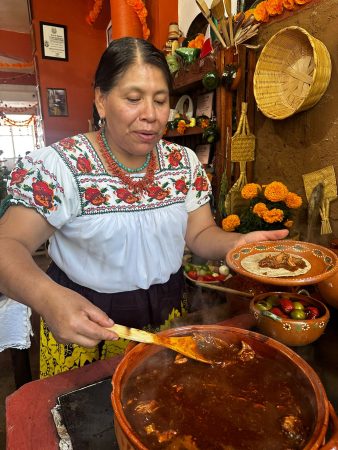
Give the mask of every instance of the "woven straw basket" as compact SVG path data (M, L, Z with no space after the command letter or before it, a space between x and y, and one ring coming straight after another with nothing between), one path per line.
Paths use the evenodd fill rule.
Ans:
M331 72L331 62L329 52L323 43L309 34L306 30L296 26L291 26L281 30L272 37L265 45L257 62L254 77L254 94L258 107L265 116L274 119L284 119L296 113L309 109L318 102L326 90L330 80Z

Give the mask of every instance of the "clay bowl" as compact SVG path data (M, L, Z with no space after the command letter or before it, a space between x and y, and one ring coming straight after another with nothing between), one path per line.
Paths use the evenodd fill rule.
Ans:
M318 282L317 288L322 297L324 302L336 308L338 308L338 273L336 272L333 276L319 283Z
M324 303L312 297L288 292L269 292L255 296L250 302L250 309L256 320L256 324L259 331L266 335L279 341L288 346L303 346L312 343L320 337L324 331L328 322L330 315L329 311ZM320 317L313 319L296 320L289 318L283 318L275 316L266 316L264 311L260 311L255 304L265 300L272 295L289 298L294 301L300 301L318 308L320 312Z
M333 409L328 400L324 389L318 376L314 371L303 359L290 349L276 341L260 334L238 328L215 325L201 325L199 326L189 326L166 330L160 334L168 336L181 336L197 332L201 334L211 334L231 344L238 345L243 339L256 352L263 356L281 361L285 369L289 368L295 376L294 380L299 382L302 397L310 407L312 421L310 436L303 450L309 450L321 448L334 449L338 442L338 421ZM116 369L112 381L113 389L111 397L115 416L115 431L120 450L147 450L146 446L142 443L138 434L132 427L125 416L121 399L125 387L128 383L128 379L134 370L141 364L145 363L150 357L164 350L156 345L138 344L127 353ZM330 416L333 423L332 433L329 442L323 444L326 435ZM216 418L210 426L214 427L218 420ZM170 418L170 411L167 411L168 421ZM156 383L157 390L162 384ZM245 417L245 410L241 416Z

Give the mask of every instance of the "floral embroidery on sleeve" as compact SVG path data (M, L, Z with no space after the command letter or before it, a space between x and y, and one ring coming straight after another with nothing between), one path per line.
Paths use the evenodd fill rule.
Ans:
M175 185L176 193L178 193L180 192L186 195L188 192L188 187L185 180L181 178L181 179L175 181Z
M29 174L30 173L28 169L25 169L23 165L22 160L19 160L17 164L17 169L16 169L11 172L11 176L9 184L10 186L17 185L21 184L24 180Z

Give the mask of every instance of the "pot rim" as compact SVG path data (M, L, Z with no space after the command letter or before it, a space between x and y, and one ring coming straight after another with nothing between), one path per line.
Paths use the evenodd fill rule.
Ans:
M234 334L238 336L248 337L261 343L267 344L281 354L300 370L308 381L314 393L316 410L315 409L316 421L312 435L303 450L312 450L320 447L324 440L329 422L329 404L324 387L319 377L312 367L302 358L287 346L273 339L259 333L240 328L218 325L189 325L170 329L160 332L161 335L176 336L187 334L196 331L208 331L212 332L223 331ZM111 399L115 415L115 420L117 420L124 434L138 450L148 450L137 437L126 418L123 411L121 399L122 388L121 388L124 376L136 366L139 354L143 354L148 357L157 352L163 350L163 347L143 343L139 343L126 354L117 366L112 378L112 389Z

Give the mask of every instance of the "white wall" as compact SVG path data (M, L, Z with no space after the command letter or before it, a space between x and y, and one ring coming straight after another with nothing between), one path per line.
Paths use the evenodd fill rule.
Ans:
M178 21L179 27L185 36L194 18L201 12L195 0L178 0ZM232 0L232 13L235 14L237 6L237 0ZM213 0L205 0L205 1L209 8Z

